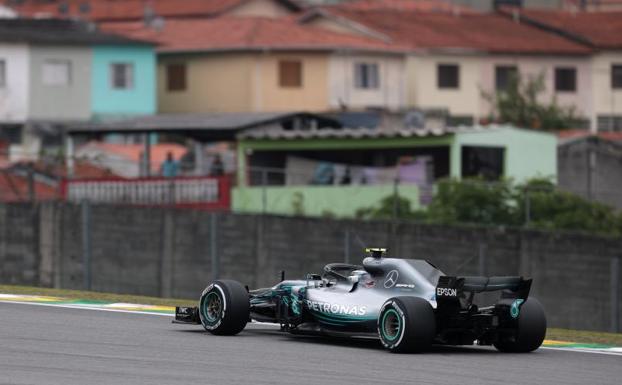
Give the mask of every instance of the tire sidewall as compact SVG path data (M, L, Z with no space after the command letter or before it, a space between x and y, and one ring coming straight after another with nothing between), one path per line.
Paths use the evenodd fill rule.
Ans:
M225 319L227 311L227 296L222 286L217 282L216 282L209 285L203 292L200 298L200 303L199 314L201 322L204 328L209 331L215 331L222 325L223 319ZM219 297L223 306L219 315L214 321L210 321L204 314L204 308L207 297L211 293L216 293Z
M402 304L395 299L391 299L384 304L380 310L378 324L378 333L381 342L384 347L390 350L394 350L399 348L402 341L403 341L406 328L406 314ZM384 327L385 313L392 309L398 314L400 325L400 329L397 337L393 340L387 339L385 338Z

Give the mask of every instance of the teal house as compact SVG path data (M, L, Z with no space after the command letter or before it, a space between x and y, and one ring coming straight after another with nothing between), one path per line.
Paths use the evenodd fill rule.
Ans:
M131 116L155 114L156 110L156 56L153 44L145 42L131 41L121 45L97 45L92 47L91 96L92 119L97 120L113 119Z

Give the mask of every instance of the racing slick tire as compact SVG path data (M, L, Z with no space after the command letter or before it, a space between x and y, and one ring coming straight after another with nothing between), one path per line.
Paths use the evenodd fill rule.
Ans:
M516 322L517 326L515 335L509 336L502 336L493 344L500 352L511 352L524 353L533 351L539 348L544 340L546 332L547 323L543 307L537 299L533 298L528 298L522 305Z
M217 335L234 335L239 333L245 328L250 316L250 307L249 294L243 285L236 281L230 280L217 280L210 284L202 293L199 304L199 317L204 328L211 333Z
M404 296L391 298L385 302L381 309L378 320L378 335L383 346L392 352L406 353L413 352L420 352L429 348L433 341L436 333L436 324L434 311L429 302L421 298Z

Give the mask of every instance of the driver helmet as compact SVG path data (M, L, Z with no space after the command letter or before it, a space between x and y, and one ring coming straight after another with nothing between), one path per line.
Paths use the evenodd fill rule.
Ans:
M349 278L350 282L354 283L359 282L366 282L372 279L370 275L367 271L363 270L354 270L350 273Z

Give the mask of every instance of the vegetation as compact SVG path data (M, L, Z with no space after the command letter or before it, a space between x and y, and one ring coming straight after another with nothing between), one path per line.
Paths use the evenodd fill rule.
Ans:
M91 291L84 291L23 286L5 285L0 285L0 293L30 295L38 295L74 299L89 300L107 302L117 302L164 306L197 306L197 300L182 299L160 298L144 296L119 294L95 292Z
M491 117L491 121L503 123L509 123L519 127L547 130L555 130L575 128L580 124L573 108L560 107L554 96L549 103L542 103L541 94L545 91L544 72L535 77L525 79L518 74L510 77L507 87L492 93L482 92L484 98L492 104L494 111Z
M357 218L368 219L389 219L393 218L422 220L429 223L452 224L472 224L518 226L528 226L532 228L557 230L576 230L614 236L622 235L622 214L617 213L614 209L598 202L592 202L573 194L557 190L550 180L540 178L516 185L508 180L496 182L488 182L481 179L469 179L460 181L453 179L444 180L438 183L436 193L426 212L412 210L410 200L399 195L385 197L377 206L361 209L357 213Z

